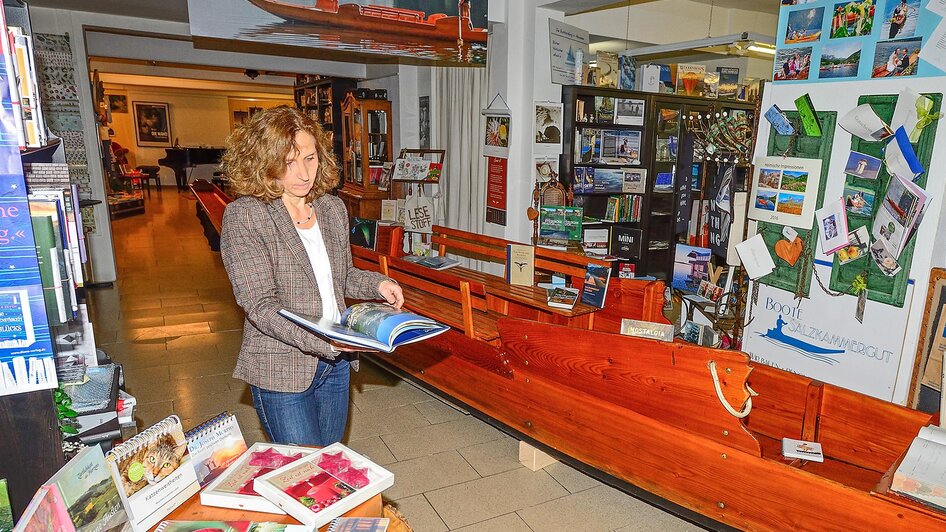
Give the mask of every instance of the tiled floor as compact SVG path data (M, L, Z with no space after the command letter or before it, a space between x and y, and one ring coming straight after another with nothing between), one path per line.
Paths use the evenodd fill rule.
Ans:
M413 386L367 363L361 372L352 374L350 422L345 443L393 471L397 483L383 494L398 506L418 532L455 531L582 531L691 530L696 528L559 463L533 473L518 462L517 441L473 417L465 415ZM115 288L91 290L90 312L99 346L126 368L126 389L139 399L139 429L175 412L187 428L226 409L235 412L248 442L265 439L244 382L230 378L241 339L242 310L236 305L218 253L211 252L195 216L194 202L168 188L146 201L146 214L114 221L113 229L120 279Z

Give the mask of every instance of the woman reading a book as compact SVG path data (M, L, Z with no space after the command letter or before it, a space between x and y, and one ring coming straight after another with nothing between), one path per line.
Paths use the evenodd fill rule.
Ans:
M362 299L382 299L399 309L404 297L397 283L377 273L353 268L348 239L348 216L342 201L328 193L338 183L337 166L328 136L317 122L295 109L283 106L260 112L229 136L223 164L237 199L225 208L221 234L221 255L237 301L246 314L242 344L233 376L250 383L254 406L271 442L326 446L341 439L347 422L349 389L349 349L330 344L278 314L281 309L338 322L347 297Z

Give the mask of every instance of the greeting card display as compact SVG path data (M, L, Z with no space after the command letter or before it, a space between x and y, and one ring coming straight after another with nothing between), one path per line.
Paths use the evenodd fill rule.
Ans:
M256 478L254 482L254 489L290 515L307 525L322 526L394 484L394 475L340 443L335 443L319 450L291 464Z
M256 478L274 471L312 453L312 449L288 445L281 445L258 442L252 446L235 462L200 493L201 505L214 506L278 514L286 514L283 510L257 493L253 488L253 482Z

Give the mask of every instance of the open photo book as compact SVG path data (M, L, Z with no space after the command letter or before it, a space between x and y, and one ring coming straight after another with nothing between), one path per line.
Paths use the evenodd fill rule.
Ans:
M317 319L299 315L284 309L280 310L278 314L319 335L339 343L389 353L393 352L398 346L427 339L447 331L449 327L428 318L381 303L366 302L353 305L342 314L340 324L326 319Z

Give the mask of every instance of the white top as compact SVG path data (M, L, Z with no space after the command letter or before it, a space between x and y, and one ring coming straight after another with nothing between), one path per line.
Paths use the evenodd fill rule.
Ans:
M307 253L316 279L323 310L322 318L330 319L336 323L340 322L341 317L335 295L331 267L318 222L316 222L311 228L307 229L296 228Z

